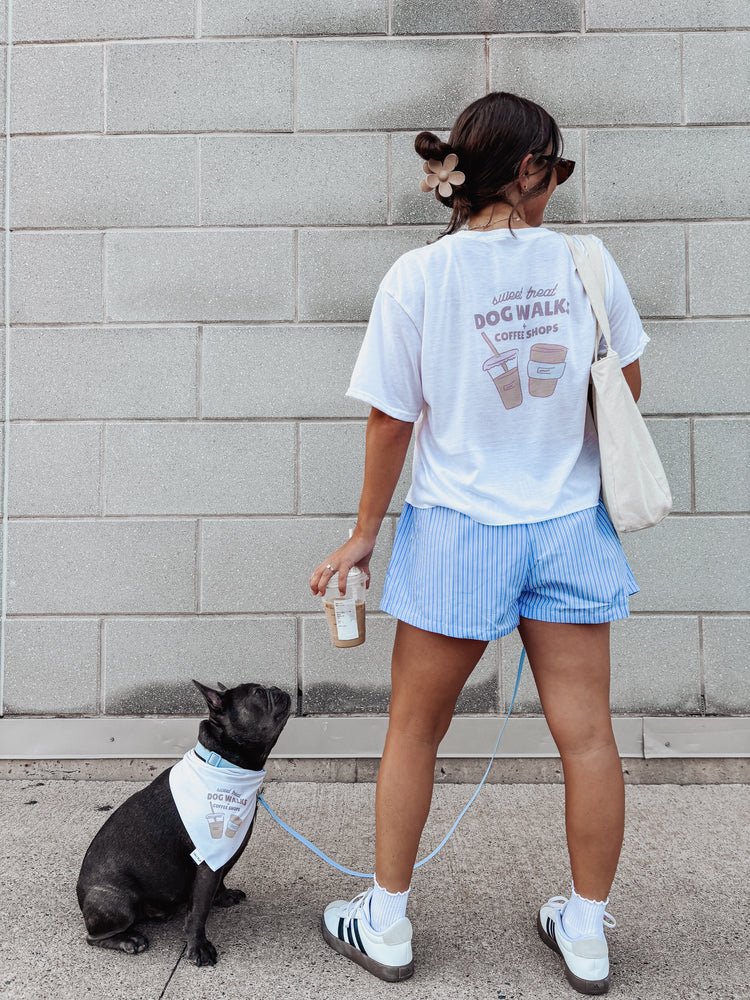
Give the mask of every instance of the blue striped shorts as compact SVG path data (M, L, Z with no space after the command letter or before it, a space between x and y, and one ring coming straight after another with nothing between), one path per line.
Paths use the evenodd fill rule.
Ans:
M521 617L556 623L601 623L629 617L629 596L638 592L638 587L601 499L598 505L557 518L527 524L493 525L481 523L458 511L442 507L416 508L407 503L400 517L379 609L405 622L425 630L458 637L490 640L512 632Z

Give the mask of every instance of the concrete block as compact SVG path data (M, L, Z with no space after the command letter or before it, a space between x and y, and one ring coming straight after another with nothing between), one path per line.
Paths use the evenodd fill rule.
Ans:
M730 517L673 516L651 529L624 535L622 539L624 550L640 588L640 593L631 598L631 611L709 612L714 611L739 612L748 610L750 605L750 588L745 567L750 545L748 518Z
M698 713L700 709L700 675L698 621L696 616L660 616L636 615L628 619L613 622L611 628L611 684L610 705L613 713ZM518 632L501 639L503 690L506 711L515 683L522 646ZM526 661L513 714L542 712L531 669Z
M589 216L592 220L658 219L733 218L750 215L750 191L736 181L742 175L750 132L749 128L653 129L611 129L587 132L587 200ZM714 177L716 161L723 163L720 175ZM705 179L714 176L708 197ZM665 173L663 164L670 162L671 169ZM644 176L650 179L648 184L643 183Z
M684 227L679 224L655 224L657 225L593 226L580 225L565 231L577 233L592 233L600 238L614 258L623 275L634 302L641 316L684 316L686 311L686 272Z
M291 230L257 231L225 230L221 231L145 232L112 232L107 234L108 316L114 321L229 320L288 320L294 317L293 234Z
M691 512L692 506L690 428L688 419L670 418L648 418L646 424L659 453L670 487L673 499L673 512Z
M189 612L195 610L195 522L187 520L110 521L109 520L21 520L9 523L9 576L8 607L11 614L65 614L150 613Z
M12 58L11 126L13 133L41 133L101 131L103 122L102 70L103 45L14 45Z
M387 194L387 138L383 135L274 135L270 136L207 137L201 138L201 223L208 225L267 225L282 222L287 225L382 224L386 222Z
M405 229L302 230L299 235L299 318L305 320L367 321L372 304L380 282L390 267L400 255L413 248L424 245L438 235L437 229L415 228Z
M750 675L747 652L750 641L750 617L722 617L704 616L703 621L703 645L706 709L709 714L737 714L746 715L750 710Z
M357 421L344 423L328 422L321 423L307 422L300 425L300 511L305 514L326 513L357 514L364 473L365 423ZM392 513L400 513L411 481L412 449L411 445L399 481L388 509Z
M714 511L750 512L750 418L696 419L694 431L696 509L701 512Z
M90 228L189 225L196 222L195 140L191 137L24 137L14 139L11 205L12 225L19 228Z
M51 422L37 423L14 423L10 423L8 504L10 516L28 515L91 514L99 514L100 440L102 431L98 424L76 424Z
M11 321L17 323L67 323L100 321L102 317L102 256L103 236L99 233L16 232L11 237L12 265L10 283Z
M484 41L480 38L443 39L423 38L411 40L374 39L347 41L300 41L298 49L298 126L301 130L360 129L431 129L451 127L458 113L469 103L485 93Z
M539 103L554 116L559 125L667 124L681 122L681 79L679 38L675 35L588 35L569 37L499 37L490 40L490 89L519 93Z
M32 619L9 619L6 624L6 655L4 689L4 710L7 715L43 715L98 714L99 640L100 626L98 620Z
M687 122L696 123L740 122L747 121L747 96L750 89L750 36L743 32L684 34L684 69L685 113Z
M302 618L302 710L304 715L313 714L387 713L390 694L390 665L397 620L382 614L367 615L366 642L358 647L337 648L333 646L325 619L321 616ZM490 643L467 683L458 700L455 711L474 714L496 713L498 697L498 652L496 643Z
M588 30L609 29L693 28L750 27L750 19L744 0L721 0L708 4L700 0L661 0L657 5L645 0L638 0L634 3L624 4L617 0L587 0L586 11L586 26Z
M344 396L364 334L364 327L278 326L216 327L203 328L202 383L202 412L204 417L260 417L291 418L368 416L369 406Z
M11 419L69 419L190 417L196 415L196 330L185 327L133 328L119 327L115 329L42 329L26 328L12 330L13 370L11 400Z
M414 151L414 142L417 132L395 133L391 136L391 222L398 224L435 224L443 228L449 224L451 211L432 195L420 191L419 182L423 175L421 158ZM557 190L550 201L546 214L546 221L576 221L582 217L582 171L580 133L573 130L564 130L565 155L577 161L577 166L571 178ZM447 141L450 132L440 131L437 135Z
M314 3L301 3L297 0L255 0L251 6L244 0L202 0L201 9L202 35L248 35L252 36L281 35L303 36L307 35L372 34L386 32L386 9L381 0L349 0L345 5L338 0L318 0Z
M293 423L199 422L139 422L110 424L106 429L104 468L104 513L109 514L225 514L293 513L295 505L295 429Z
M566 0L553 4L546 3L541 0L521 0L517 3L511 4L496 0L469 0L458 5L448 0L393 0L393 32L402 34L445 33L520 32L531 30L538 32L578 31L581 27L581 9L576 0Z
M691 413L735 413L748 411L748 386L750 382L750 361L747 350L750 323L746 320L715 320L711 321L651 322L645 325L651 340L641 360L643 376L643 392L638 405L644 414ZM717 343L722 345L720 352L716 347Z
M296 704L297 690L296 647L297 631L295 618L239 618L187 617L170 619L108 619L104 621L103 670L106 713L115 715L156 714L203 715L206 710L205 701L192 683L192 677L211 687L220 682L229 688L244 683L257 683L281 687L288 692Z
M150 0L130 0L126 3L93 4L87 0L57 0L49 4L41 4L34 0L13 0L13 41L32 41L47 40L56 41L110 38L147 38L169 36L193 36L195 31L195 0L176 0L155 4Z
M290 42L279 40L251 41L223 41L209 40L147 44L112 44L108 50L106 109L107 130L113 132L137 132L265 130L290 130L292 125L292 50Z
M750 223L716 223L689 226L690 250L690 310L693 315L734 315L750 313L750 284L747 279L747 261L750 256Z
M344 543L354 522L353 518L299 518L253 519L242 520L205 519L202 529L201 610L205 612L252 612L295 613L300 611L323 612L320 598L312 595L308 581L313 569ZM371 564L371 585L367 595L367 606L377 609L382 589L382 583L393 540L393 523L387 517L382 526Z

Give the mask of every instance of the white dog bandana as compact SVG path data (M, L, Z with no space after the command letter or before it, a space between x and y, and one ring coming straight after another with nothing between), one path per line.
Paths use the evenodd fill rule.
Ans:
M195 847L190 857L199 865L204 861L214 872L226 864L241 846L255 812L257 796L266 774L265 770L254 771L228 765L224 762L221 767L213 766L202 759L191 749L170 771L169 784L180 817Z

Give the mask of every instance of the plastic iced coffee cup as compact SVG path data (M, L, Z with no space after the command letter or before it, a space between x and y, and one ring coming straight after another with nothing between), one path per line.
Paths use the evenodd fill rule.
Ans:
M206 816L209 826L210 834L213 839L219 839L223 836L224 820L223 815L214 813Z
M365 643L365 610L366 574L357 567L352 567L348 572L346 590L343 599L339 591L338 574L334 574L328 583L322 601L334 647L352 647Z
M501 354L493 356L483 363L483 368L491 377L506 409L514 408L522 404L522 393L518 365L519 350L512 349Z

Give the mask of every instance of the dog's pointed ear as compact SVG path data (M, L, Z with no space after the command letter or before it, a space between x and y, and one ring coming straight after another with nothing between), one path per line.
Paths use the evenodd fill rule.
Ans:
M193 679L194 683L204 698L210 711L221 711L223 707L223 697L220 691L208 687Z

